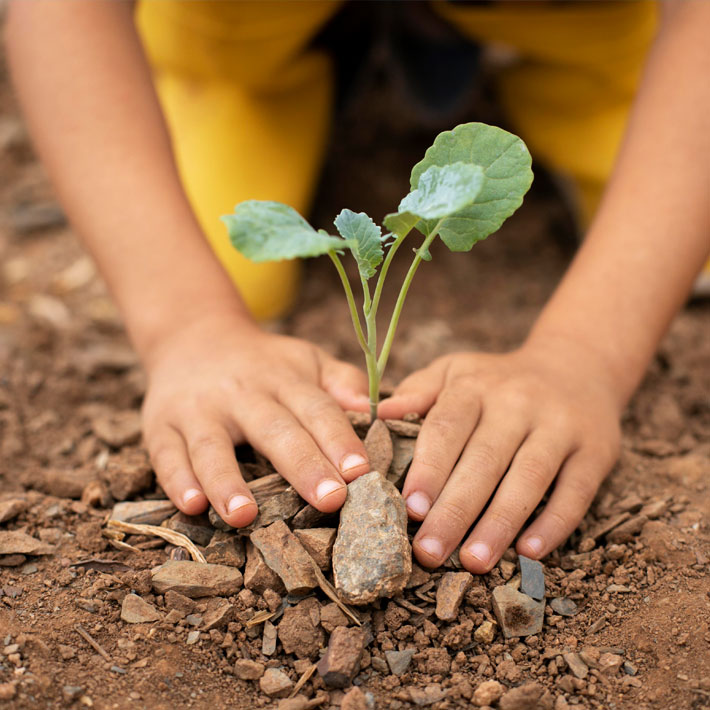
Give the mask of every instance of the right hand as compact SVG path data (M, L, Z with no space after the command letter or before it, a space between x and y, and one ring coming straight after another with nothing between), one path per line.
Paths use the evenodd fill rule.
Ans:
M367 377L354 366L338 361L318 347L299 339L263 332L253 324L231 314L212 314L182 327L151 349L145 363L148 371L148 389L143 408L143 425L145 440L159 483L178 508L190 516L202 512L209 501L224 520L234 527L247 526L257 514L257 505L241 475L235 457L234 445L246 441L263 454L309 503L323 512L337 511L346 499L346 483L369 471L365 449L345 414L344 409L368 411Z

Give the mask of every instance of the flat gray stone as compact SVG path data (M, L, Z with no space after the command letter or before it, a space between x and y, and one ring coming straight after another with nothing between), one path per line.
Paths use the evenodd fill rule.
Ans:
M398 676L402 675L406 671L410 664L415 653L415 649L407 649L403 651L385 651L385 658L392 674Z
M536 601L529 596L518 591L508 584L494 588L493 593L492 605L499 624L506 638L530 636L541 632L543 625L545 605L543 601Z
M542 564L538 561L519 555L519 560L521 572L521 576L520 591L538 601L542 601L545 597L545 588L544 569Z
M558 597L551 599L550 604L551 608L558 614L562 616L569 617L576 615L578 612L578 606L574 601L565 597Z

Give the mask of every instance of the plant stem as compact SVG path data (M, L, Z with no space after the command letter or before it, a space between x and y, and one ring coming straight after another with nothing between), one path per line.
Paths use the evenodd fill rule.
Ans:
M390 246L379 273L377 282L372 302L372 309L376 315L378 308L383 288L389 267L397 250L408 234L408 232L396 237L395 241Z
M383 346L378 359L377 368L377 374L379 379L381 379L385 369L389 356L392 344L405 299L414 276L422 259L421 254L427 250L436 236L443 220L438 223L416 252L399 293L392 315Z
M354 328L355 329L358 341L366 356L370 356L370 351L367 340L365 339L351 286L344 268L337 254L333 251L328 253L337 270L344 288Z

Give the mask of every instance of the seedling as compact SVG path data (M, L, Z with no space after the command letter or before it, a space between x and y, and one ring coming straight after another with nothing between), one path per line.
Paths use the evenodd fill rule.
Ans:
M235 248L252 261L261 262L328 255L334 263L343 285L357 338L366 358L371 418L376 419L380 385L388 360L402 309L413 278L421 262L431 260L430 247L436 236L453 252L469 251L475 243L495 232L520 205L533 179L530 154L520 138L499 128L480 123L467 123L440 134L411 173L411 191L400 203L397 211L384 217L385 234L368 215L345 209L334 220L339 237L322 230L315 231L293 208L277 202L249 200L237 205L233 214L222 217L228 228L231 241ZM382 345L378 350L376 323L383 287L394 255L414 229L424 238L414 252L414 257L400 289ZM340 256L349 249L357 264L363 292L362 319Z

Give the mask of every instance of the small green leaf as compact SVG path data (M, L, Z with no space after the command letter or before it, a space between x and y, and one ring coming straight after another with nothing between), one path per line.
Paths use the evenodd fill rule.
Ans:
M417 187L402 200L399 206L399 213L409 213L423 219L432 219L437 220L453 215L474 202L483 185L483 170L480 166L469 163L458 162L441 167L434 164L423 172L419 178Z
M356 213L348 209L343 209L334 221L336 228L351 249L356 260L361 276L366 280L370 278L376 273L376 269L383 260L383 238L381 230L365 212Z
M399 213L391 213L386 215L383 221L384 226L391 232L400 237L409 233L421 219L413 214L397 212Z
M246 257L255 262L263 262L322 255L334 250L339 250L346 246L340 238L315 231L301 215L291 207L277 202L250 200L238 204L235 208L234 214L220 217L227 226L231 242L236 249Z
M417 189L425 173L433 166L445 166L460 162L480 165L484 174L483 183L474 203L445 220L438 231L441 239L453 251L468 251L477 242L499 229L502 224L521 204L524 196L532 182L531 157L523 141L516 136L499 128L481 123L461 124L452 130L441 133L426 152L424 159L414 166L411 176L411 187ZM436 224L436 220L429 220L418 225L420 231L428 235Z

